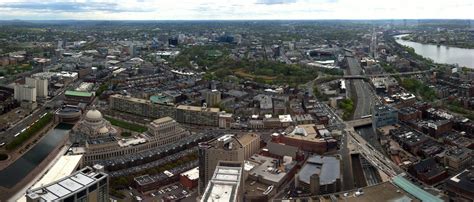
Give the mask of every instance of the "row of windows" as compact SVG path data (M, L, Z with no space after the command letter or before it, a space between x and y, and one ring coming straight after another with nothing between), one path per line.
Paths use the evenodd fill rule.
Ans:
M106 149L102 149L91 152L89 156L86 156L86 161L90 161L97 160L106 159L114 157L119 156L135 153L142 151L145 151L149 149L167 144L173 143L183 138L184 134L185 133L180 133L179 135L164 137L156 140L156 142L150 143L145 144L133 147L122 149L121 147L118 151L117 147L107 147Z

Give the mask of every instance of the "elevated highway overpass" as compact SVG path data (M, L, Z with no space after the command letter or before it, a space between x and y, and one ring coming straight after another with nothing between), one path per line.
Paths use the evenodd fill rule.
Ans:
M371 125L372 123L372 117L366 117L368 118L354 119L356 120L346 121L346 123L349 127L353 127L354 128L364 126Z
M364 79L380 77L396 76L400 76L413 75L422 74L434 71L432 70L426 70L422 71L404 72L394 73L376 74L357 75L345 75L340 78L347 79Z

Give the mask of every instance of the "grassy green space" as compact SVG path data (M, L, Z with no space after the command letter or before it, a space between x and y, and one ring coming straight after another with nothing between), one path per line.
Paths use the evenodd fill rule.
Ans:
M318 99L322 101L327 101L329 99L328 96L320 92L318 88L318 84L315 83L313 87L313 95Z
M48 124L53 120L53 114L49 113L46 114L46 115L38 120L38 122L34 123L34 124L19 135L11 142L6 145L6 149L9 150L13 150L15 149L34 135L41 130Z
M120 120L109 117L105 117L106 120L110 121L111 124L118 127L129 130L141 133L147 131L147 128L143 126L136 124Z
M100 85L96 91L95 95L99 97L104 91L108 89L109 85L108 83L104 83Z
M454 101L449 103L448 104L444 106L450 111L461 114L467 118L474 120L474 112L471 110L463 108L459 102L458 101Z
M226 46L194 46L184 50L175 58L170 62L177 67L186 67L191 68L191 61L192 61L207 71L203 78L207 80L224 80L229 78L229 76L234 76L242 79L251 80L261 83L272 84L288 84L291 86L296 86L307 82L317 77L318 73L322 72L329 75L343 75L342 71L338 69L329 69L306 66L298 64L287 64L275 61L262 60L254 61L250 61L245 59L239 60L229 57L229 52ZM210 54L208 53L220 52L223 54ZM208 55L216 55L212 57Z
M347 98L349 99L345 99L339 102L339 108L343 110L344 112L343 117L342 115L343 120L349 120L352 116L354 112L355 108L354 109L354 104L352 100L353 99Z
M423 82L419 80L411 78L403 78L401 84L401 86L418 96L420 96L425 100L430 101L434 101L432 100L436 99L436 95L435 91Z
M16 74L21 73L32 70L32 65L30 64L21 64L17 65L11 65L3 67L0 68L0 74L5 75L12 75Z

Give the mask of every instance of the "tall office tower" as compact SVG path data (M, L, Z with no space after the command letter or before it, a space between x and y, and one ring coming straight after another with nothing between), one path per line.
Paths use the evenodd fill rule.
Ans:
M57 49L63 49L64 42L61 40L59 40L57 45Z
M32 78L29 77L25 78L25 85L31 87L35 87L36 89L36 95L40 97L47 97L48 93L48 81L47 79L37 78Z
M90 167L86 167L68 176L46 185L31 190L27 190L26 197L28 202L53 201L67 202L86 201L106 202L109 200L108 191L108 186L109 182L108 178L108 174L102 171L104 167L97 165L92 168Z
M220 103L221 101L221 95L220 91L214 89L206 93L206 102L209 107L214 107Z
M204 189L208 182L210 180L219 161L233 161L242 162L246 159L250 158L253 154L257 153L260 147L260 136L256 134L235 135L228 134L212 140L205 142L199 143L199 193L203 193Z
M238 202L243 201L243 189L244 185L243 178L243 168L244 162L228 162L220 161L216 167L212 177L207 185L204 193L200 200L201 202L222 201L229 201Z
M15 84L14 89L14 99L20 102L24 101L31 102L36 102L36 87L32 86L17 84Z
M27 77L25 79L25 85L32 87L36 87L36 80L35 78Z
M48 80L46 79L36 78L36 86L37 96L42 97L47 97L48 95Z

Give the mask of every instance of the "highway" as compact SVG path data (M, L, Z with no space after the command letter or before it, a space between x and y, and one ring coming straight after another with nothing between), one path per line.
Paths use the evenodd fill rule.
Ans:
M357 98L356 102L356 106L353 117L356 119L366 115L370 115L376 99L376 96L373 92L368 83L363 80L353 80L350 82L354 87L355 92L352 92L352 94L355 94ZM351 75L362 75L362 69L359 62L356 58L352 57L346 57L349 69L347 72Z
M430 69L430 70L417 71L407 72L390 73L378 74L374 74L356 75L348 75L342 76L342 78L347 79L362 79L378 77L398 76L402 76L413 75L422 74L432 72L434 71Z
M47 106L56 102L64 99L64 93L68 86L66 86L62 89L61 89L57 95L48 100L44 103L42 104L38 103L39 107L35 110L34 110L32 114L28 115L28 116L5 131L0 133L0 142L5 142L5 144L7 144L14 139L14 135L18 133L27 127L40 118L41 115L48 112ZM79 80L69 86L73 87L71 88L76 88L82 82Z
M350 190L354 188L354 178L352 170L352 165L350 151L348 147L348 137L347 133L343 133L341 140L340 148L338 152L342 160L342 178L343 190Z
M350 135L352 143L357 146L358 151L374 166L379 169L385 173L390 177L393 177L404 172L401 168L400 168L389 159L381 153L375 149L351 127L347 127L346 132Z

